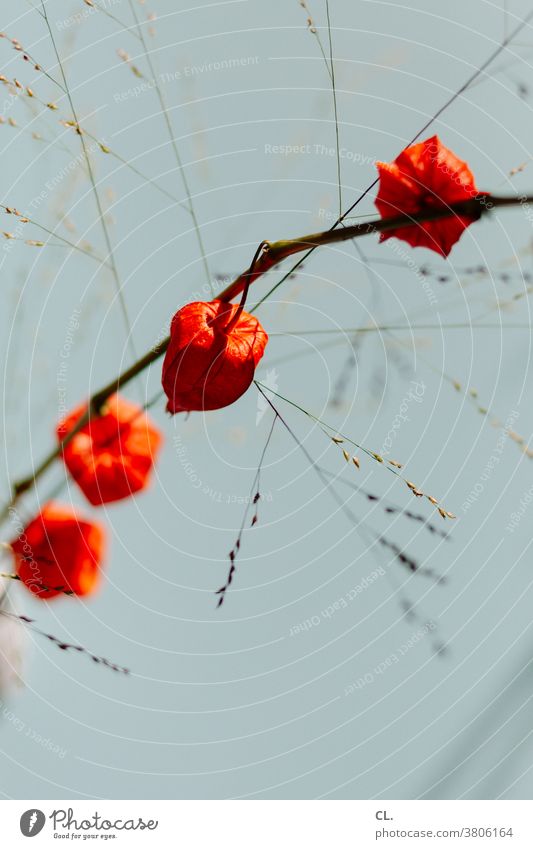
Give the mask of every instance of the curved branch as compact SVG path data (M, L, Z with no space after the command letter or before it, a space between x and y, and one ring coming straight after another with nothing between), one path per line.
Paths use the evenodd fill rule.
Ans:
M382 233L398 228L441 219L452 216L464 216L477 220L493 208L533 204L533 196L516 196L504 197L489 195L480 195L468 200L438 209L432 209L416 215L401 215L384 219L379 219L307 235L293 239L273 242L262 241L252 265L218 295L217 300L230 302L259 278L292 255L309 249L345 241L376 233ZM11 500L0 512L0 522L5 521L21 496L27 492L61 454L63 449L78 432L93 418L97 417L108 398L128 383L161 357L167 350L170 340L168 335L134 363L89 398L87 410L68 434L44 459L31 474L13 484Z

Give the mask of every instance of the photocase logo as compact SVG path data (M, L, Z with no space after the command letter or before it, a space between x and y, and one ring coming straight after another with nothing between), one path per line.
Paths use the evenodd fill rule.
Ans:
M27 837L33 837L40 833L45 824L46 818L44 813L37 809L30 809L23 813L20 819L20 829L23 835Z
M48 818L56 838L82 837L83 832L83 839L100 837L105 840L119 835L110 832L155 831L158 827L160 821L151 819L145 821L143 817L123 818L111 820L103 816L96 810L94 814L76 820L73 807L66 809L54 809ZM38 809L32 808L23 813L20 819L20 830L25 837L33 837L41 832L45 824L47 818L43 812Z

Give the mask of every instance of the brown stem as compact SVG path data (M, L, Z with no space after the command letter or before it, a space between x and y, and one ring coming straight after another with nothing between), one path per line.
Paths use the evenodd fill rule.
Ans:
M217 300L229 303L259 278L293 254L324 245L333 244L371 234L386 232L397 228L440 219L454 215L465 216L476 220L492 208L533 204L533 196L500 197L491 195L481 195L459 203L422 212L416 215L399 215L392 218L379 219L311 234L294 239L271 242L262 242L252 265L218 295ZM162 356L168 347L171 337L167 336L138 360L90 397L87 410L69 433L44 459L38 467L27 477L13 484L11 501L0 512L0 522L4 522L22 494L29 490L41 476L61 454L63 448L90 420L99 414L107 399Z
M232 319L227 324L223 330L228 335L238 322L243 312L250 286L253 281L253 271L260 257L265 250L269 250L270 246L268 242L262 241L258 247L248 270L244 276L245 280L239 305Z

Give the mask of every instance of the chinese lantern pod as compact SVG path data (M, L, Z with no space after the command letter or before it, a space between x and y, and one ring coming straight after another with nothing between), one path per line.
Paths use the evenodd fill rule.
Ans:
M148 486L152 469L162 442L162 434L151 421L143 409L118 395L114 395L108 399L101 415L93 418L76 433L63 449L63 459L71 475L91 503L95 505L121 500ZM73 410L57 427L58 440L63 440L87 409L85 404Z
M455 204L470 199L479 198L485 194L476 189L474 177L467 164L442 144L437 135L407 148L391 163L378 162L379 190L375 202L381 217L385 219L401 215L414 215ZM381 234L381 241L394 237L405 241L414 247L426 247L446 257L463 232L476 219L452 214L446 218L399 227Z
M162 368L162 384L168 399L167 410L171 413L220 409L233 403L247 390L253 379L256 367L264 352L268 340L268 336L257 319L235 305L216 300L209 302L193 302L180 309L172 319L169 344Z
M11 544L16 571L20 579L35 596L46 599L65 593L83 596L93 593L99 584L101 573L101 565L107 544L104 527L81 516L70 507L50 502Z

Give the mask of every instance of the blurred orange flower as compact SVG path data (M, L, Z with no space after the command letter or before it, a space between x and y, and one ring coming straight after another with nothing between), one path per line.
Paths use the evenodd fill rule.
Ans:
M118 395L108 398L101 415L93 418L76 433L63 449L63 459L71 475L91 503L95 505L121 500L146 487L162 441L162 435L143 409ZM85 404L72 411L57 427L57 435L60 442L70 432L87 409Z
M71 507L49 502L37 517L31 521L11 546L18 576L33 594L40 598L50 598L65 592L81 596L88 595L95 590L100 580L101 564L105 549L105 533L102 526L80 516Z

